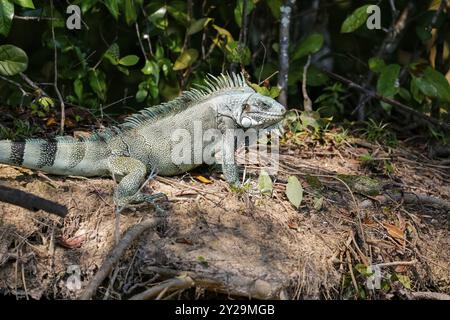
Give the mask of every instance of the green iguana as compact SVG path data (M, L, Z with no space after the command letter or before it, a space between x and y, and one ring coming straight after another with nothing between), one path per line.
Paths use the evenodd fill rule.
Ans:
M26 167L57 175L97 176L112 175L119 183L114 195L115 204L120 207L133 203L150 202L162 194L147 195L139 191L150 171L165 176L181 174L194 168L200 164L174 164L170 157L174 143L170 138L176 128L181 128L192 132L194 121L200 121L203 129L217 129L221 131L236 128L266 128L277 124L283 117L286 111L284 107L273 99L258 93L247 84L242 74L222 75L218 77L209 76L203 85L185 92L170 102L147 108L129 117L118 126L95 132L86 138L58 137L49 140L39 139L28 139L24 141L0 140L0 163ZM231 184L235 185L239 183L238 165L225 162L222 166L225 178Z

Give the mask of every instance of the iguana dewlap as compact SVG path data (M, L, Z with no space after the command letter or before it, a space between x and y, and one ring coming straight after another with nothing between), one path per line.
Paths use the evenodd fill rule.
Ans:
M146 201L152 202L155 197L140 192L140 187L153 169L160 175L175 175L191 170L200 164L196 163L178 164L173 162L172 154L174 146L173 135L177 129L184 129L189 133L193 133L195 122L201 124L202 130L217 129L223 132L229 129L267 128L279 122L285 114L285 108L273 99L260 94L247 85L243 76L233 74L216 77L211 76L200 89L192 89L183 93L177 98L170 102L147 108L129 117L119 126L96 132L86 138L58 137L49 140L39 139L28 139L24 141L16 141L4 140L0 141L0 163L15 165L59 175L96 176L111 175L120 181L114 196L115 202L119 206ZM226 163L222 165L225 177L230 184L239 184L238 166L234 163ZM194 151L196 142L194 138L191 147Z

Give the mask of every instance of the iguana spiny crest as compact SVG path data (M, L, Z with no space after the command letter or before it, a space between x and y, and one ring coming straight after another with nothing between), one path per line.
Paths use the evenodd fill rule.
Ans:
M58 137L50 140L38 139L28 139L24 141L14 141L4 140L0 141L0 163L8 164L41 170L50 174L67 175L92 176L112 175L120 181L114 196L116 204L120 206L144 201L153 202L155 195L142 194L139 190L147 175L153 170L162 175L171 175L180 174L196 167L198 163L193 163L181 165L173 163L171 155L175 143L172 138L174 130L183 129L189 132L194 132L193 123L200 122L203 130L214 129L253 128L257 129L270 127L278 123L285 115L285 108L273 99L259 94L247 84L242 74L222 75L216 77L209 75L204 84L185 92L174 100L152 107L147 108L129 117L120 125L96 132L86 138ZM222 164L225 177L231 184L239 184L239 178L237 164ZM192 141L193 150L197 141Z

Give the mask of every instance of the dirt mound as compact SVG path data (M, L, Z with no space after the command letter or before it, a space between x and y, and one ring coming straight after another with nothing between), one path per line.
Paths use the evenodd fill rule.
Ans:
M331 150L325 147L310 148L299 154L298 149L285 146L280 157L281 166L270 198L255 192L232 192L224 181L214 175L205 184L194 179L195 174L171 178L158 178L149 185L147 192L165 192L169 199L160 203L167 213L155 228L149 230L127 250L96 294L95 298L128 298L150 286L181 275L189 275L194 281L194 288L161 290L159 298L183 296L190 298L199 298L214 294L260 298L350 298L381 297L413 291L430 291L450 292L450 238L447 228L447 210L432 203L408 203L402 198L398 202L382 199L386 186L395 182L395 188L445 199L450 193L448 171L431 162L427 164L413 160L405 161L398 156L389 158L396 170L389 176L377 175L373 176L380 184L380 194L376 196L363 193L345 177L369 175L369 171L356 156L368 148L352 144ZM114 182L107 179L87 179L47 177L3 165L0 169L0 183L20 189L65 205L70 211L65 220L42 212L35 213L0 202L0 291L24 297L76 298L87 285L115 244L116 217L112 200ZM122 212L119 220L120 234L156 213L149 205ZM289 175L297 175L304 185L304 200L297 211L285 197L286 182ZM369 266L378 266L382 270L381 289L373 291L367 289L367 282L371 275ZM252 180L257 180L258 169L247 168Z

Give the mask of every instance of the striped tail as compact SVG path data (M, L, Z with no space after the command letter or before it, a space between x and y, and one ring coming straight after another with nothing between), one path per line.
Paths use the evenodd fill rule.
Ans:
M52 174L61 175L98 176L104 175L108 173L108 169L107 160L109 153L106 143L103 140L77 139L70 137L56 137L58 138L48 140L40 139L28 139L24 141L20 141L0 140L0 163L7 164L40 170Z

